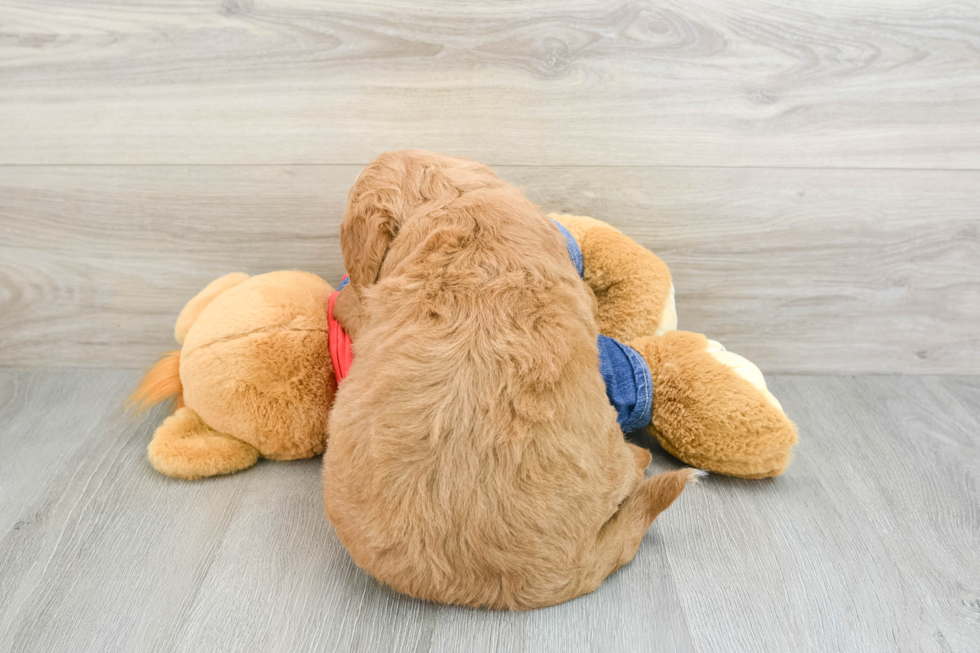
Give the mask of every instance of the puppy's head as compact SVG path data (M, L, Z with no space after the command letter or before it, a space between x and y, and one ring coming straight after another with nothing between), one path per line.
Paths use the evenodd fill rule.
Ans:
M420 217L437 210L446 208L463 194L477 189L503 185L502 181L486 166L464 159L418 150L401 150L383 154L370 163L361 173L351 189L341 229L341 244L345 266L350 276L351 293L359 297L363 289L375 283L399 262L389 255L393 242L407 225ZM396 248L403 256L412 250L411 246Z

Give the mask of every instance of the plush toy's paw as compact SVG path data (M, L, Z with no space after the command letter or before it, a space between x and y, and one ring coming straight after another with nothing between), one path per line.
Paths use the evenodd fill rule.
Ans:
M190 408L182 407L169 417L158 427L148 448L148 458L153 467L162 473L174 477L191 480L212 476L232 473L248 468L257 462L260 453L254 447L229 435L216 431L210 427Z
M768 389L758 368L742 357L727 351L718 343L695 333L672 330L662 336L640 338L630 343L644 357L651 369L654 387L654 411L650 431L667 451L687 464L722 474L746 478L760 478L780 475L791 461L791 448L797 441L796 429Z

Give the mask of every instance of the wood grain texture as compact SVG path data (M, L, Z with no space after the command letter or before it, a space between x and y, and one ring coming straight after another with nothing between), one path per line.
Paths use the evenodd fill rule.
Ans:
M704 332L771 372L980 372L980 185L980 172L925 171L528 167L498 167L498 171L547 210L589 214L612 223L661 256L673 270L681 328ZM337 234L348 189L359 171L359 166L274 166L48 167L7 167L0 179L0 365L144 367L173 345L172 327L182 305L213 278L235 270L258 273L279 269L306 269L336 283L343 272Z
M118 408L137 375L130 370L0 370L0 651L192 650L471 651L884 651L980 651L980 488L980 377L772 377L770 385L801 429L795 462L779 480L745 481L711 476L689 491L654 523L634 561L589 595L554 608L518 614L465 610L422 603L391 592L355 568L323 516L319 461L266 462L238 475L190 483L161 477L145 461L145 447L162 413L135 420ZM655 451L651 473L680 466L662 451Z
M734 479L713 478L715 494L697 515L680 515L706 545L699 555L670 560L678 584L701 588L708 597L692 592L683 602L690 622L702 625L695 631L696 645L722 650L712 638L724 632L734 642L729 650L971 651L980 646L980 581L974 552L980 540L980 509L977 480L980 469L980 436L975 419L965 418L948 389L968 395L974 415L980 407L976 378L862 377L776 377L770 385L800 427L801 442L787 475L769 485ZM731 544L749 538L754 542L750 552ZM727 572L705 573L704 563Z
M780 3L743 0L508 2L351 2L295 0L154 0L137 4L94 0L0 0L3 34L0 44L0 126L0 163L38 164L337 163L363 164L381 151L409 146L467 155L490 164L979 168L980 155L980 4L939 0Z

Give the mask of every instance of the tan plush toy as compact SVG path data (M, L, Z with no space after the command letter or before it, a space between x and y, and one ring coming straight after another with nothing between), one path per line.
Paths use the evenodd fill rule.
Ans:
M165 355L146 375L131 400L143 408L176 396L178 409L159 426L148 448L149 461L159 472L179 478L193 479L235 472L254 465L260 457L278 460L308 458L322 453L326 447L328 415L337 386L328 341L327 303L334 289L314 274L282 270L252 277L237 272L213 281L182 309L174 332L181 349ZM665 263L613 227L589 217L552 215L573 237L581 251L583 278L596 295L600 333L636 349L648 365L653 388L652 419L647 428L667 451L689 465L732 476L757 478L780 475L790 462L790 451L797 439L795 428L768 389L757 366L699 334L677 330L672 281Z
M192 479L236 472L254 465L260 457L278 460L309 458L324 452L328 414L336 387L327 341L326 301L334 289L317 276L306 272L280 271L251 277L242 273L229 274L212 282L187 304L178 316L174 335L182 349L166 354L146 375L130 401L143 407L177 396L177 410L158 427L148 448L149 461L159 472L179 478Z
M653 416L648 428L664 449L687 464L721 474L746 478L760 478L780 475L791 461L791 448L797 441L796 429L766 385L762 373L754 364L701 334L677 330L673 283L666 264L639 244L604 222L589 217L553 214L549 216L563 225L574 237L582 252L585 280L597 297L599 331L636 349L649 366L653 382Z

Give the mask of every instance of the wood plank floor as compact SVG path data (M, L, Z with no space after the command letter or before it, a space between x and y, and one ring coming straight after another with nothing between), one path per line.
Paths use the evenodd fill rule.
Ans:
M518 614L463 610L426 604L395 594L363 574L351 562L323 515L319 460L284 463L266 462L237 476L185 483L158 475L145 461L145 447L161 413L135 420L118 407L137 377L133 371L68 369L0 370L0 651L192 650L479 651L980 651L980 377L824 376L774 376L769 383L800 428L801 442L787 474L772 481L745 481L712 476L690 490L652 526L635 560L590 595L550 609ZM656 450L651 473L679 465Z

